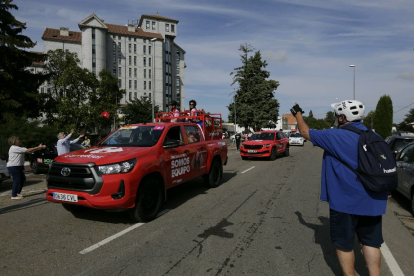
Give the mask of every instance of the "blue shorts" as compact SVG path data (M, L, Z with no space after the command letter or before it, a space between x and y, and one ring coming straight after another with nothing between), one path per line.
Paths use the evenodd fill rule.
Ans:
M376 248L380 248L383 242L382 231L382 216L367 216L347 214L330 209L330 234L333 244L338 247L347 250L353 250L355 235L356 233L360 244Z

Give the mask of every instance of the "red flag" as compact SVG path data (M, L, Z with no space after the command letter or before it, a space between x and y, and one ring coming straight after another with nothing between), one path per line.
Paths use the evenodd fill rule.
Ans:
M102 111L101 114L103 116L106 118L109 118L109 113L106 111Z

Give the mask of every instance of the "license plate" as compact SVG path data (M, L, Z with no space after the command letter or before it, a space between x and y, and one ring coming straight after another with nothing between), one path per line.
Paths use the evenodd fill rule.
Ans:
M78 196L73 194L69 194L61 193L54 192L53 195L53 199L62 201L73 202L78 202Z
M248 153L257 153L257 151L255 150L248 150Z

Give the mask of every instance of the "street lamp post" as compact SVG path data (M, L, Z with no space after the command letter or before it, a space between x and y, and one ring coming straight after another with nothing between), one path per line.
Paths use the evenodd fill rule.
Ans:
M355 100L355 65L351 65L348 67L353 67L354 68L353 83L353 100Z
M153 88L154 86L152 93L153 94L151 98L152 108L152 122L154 122L154 114L155 96L155 82L156 84L155 75L155 42L156 38L152 38L151 41L153 45L153 63L152 67L153 73L152 71L153 77Z

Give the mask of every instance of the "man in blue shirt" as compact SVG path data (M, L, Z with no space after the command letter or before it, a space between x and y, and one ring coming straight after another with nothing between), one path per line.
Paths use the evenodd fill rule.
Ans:
M355 233L362 246L362 250L370 275L380 275L381 256L380 247L383 242L382 231L382 215L385 214L388 194L367 190L358 179L355 173L350 170L344 163L354 169L358 168L358 144L359 134L340 128L349 124L359 129L366 130L365 126L360 122L363 118L365 110L363 103L353 100L349 100L331 105L335 112L336 119L335 124L337 128L321 130L309 129L302 116L303 111L297 103L292 107L291 112L296 117L299 129L302 136L312 142L314 146L321 147L324 151L322 164L321 187L321 193L320 200L329 202L330 214L330 233L331 239L336 248L336 252L344 275L354 275L354 264L355 258L353 248Z
M70 144L76 143L79 139L80 138L84 136L84 134L82 134L77 138L71 141L69 139L74 132L74 129L72 129L70 134L68 135L67 136L64 132L60 132L57 136L58 138L57 145L57 149L58 155L61 155L66 153L70 151Z

